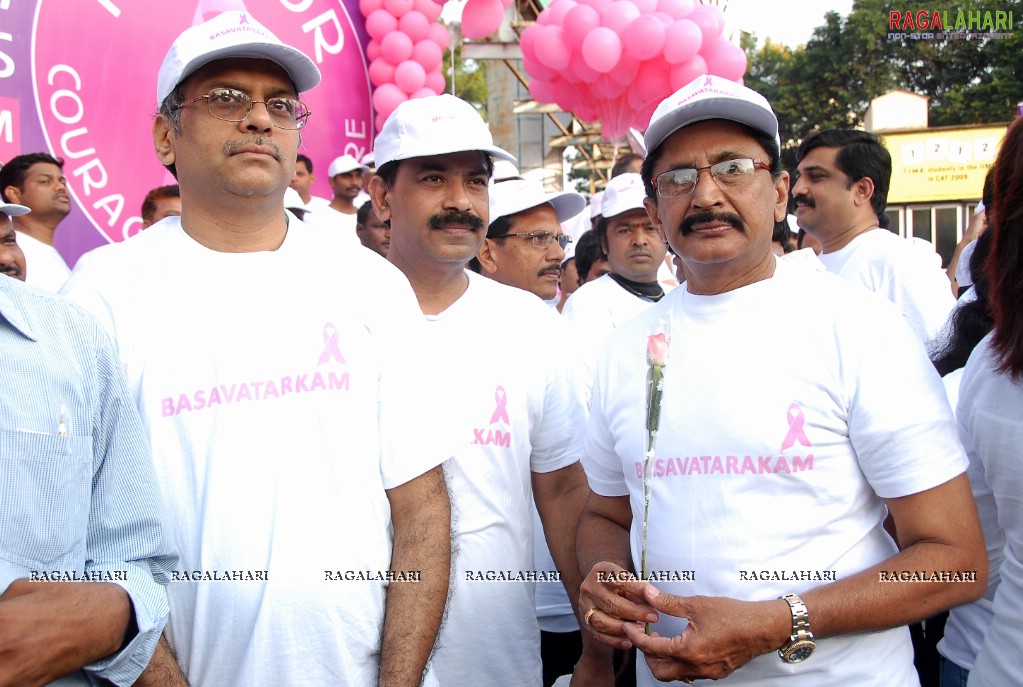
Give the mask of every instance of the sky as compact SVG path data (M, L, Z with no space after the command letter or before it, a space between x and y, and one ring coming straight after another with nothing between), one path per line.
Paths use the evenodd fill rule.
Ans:
M800 0L796 2L776 3L763 0L728 0L725 10L727 19L740 29L750 31L756 34L759 45L763 45L765 39L769 37L772 41L795 47L808 41L816 27L824 23L824 15L829 11L835 11L845 18L852 9L853 0Z

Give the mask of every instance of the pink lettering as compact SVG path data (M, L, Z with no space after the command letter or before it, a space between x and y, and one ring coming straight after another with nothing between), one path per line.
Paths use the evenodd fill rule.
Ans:
M474 429L474 444L481 445L486 445L486 440L483 434L484 429Z
M765 456L758 456L759 468L759 474L772 474L772 469L770 464L771 456L763 457Z
M207 406L205 395L205 390L200 389L195 392L194 399L195 403L194 410L201 410Z
M326 385L321 373L317 372L313 375L313 382L311 386L311 390L318 390L316 389L324 390L326 389Z
M295 379L295 392L298 393L302 392L306 392L310 390L307 385L306 382L308 375L304 374L302 375L298 375Z
M293 379L290 377L281 378L281 394L282 396L288 393L292 393L293 391L292 385Z
M689 460L689 468L686 474L703 474L700 468L699 459L691 459L687 456L687 460Z
M497 430L495 436L495 443L501 446L510 448L511 437L510 432L505 433L500 430Z
M663 477L665 474L664 459L656 459L654 465L655 463L654 475L658 477Z
M727 474L739 474L738 461L738 457L729 455L726 459L727 467Z
M163 417L173 416L176 413L175 408L174 399L171 397L167 397L161 400L162 413Z
M243 400L252 400L252 396L248 384L243 383L238 391L236 398L239 402Z
M721 460L719 456L713 456L713 462L712 467L710 471L711 474L716 473L724 474L724 468Z
M700 456L699 460L703 462L702 471L703 474L710 474L709 466L711 461L711 456Z
M333 371L328 373L329 388L333 390L349 390L349 376L348 372L345 372L338 377Z
M676 466L678 458L672 458L667 461L667 465L666 474L669 475L678 476L680 473Z
M637 474L637 479L643 479L643 463L638 461L635 463ZM164 400L170 400L169 398Z
M176 409L176 413L180 413L186 410L191 411L192 409L189 399L186 393L179 396L178 404Z
M804 460L799 456L794 456L792 459L792 471L794 472L798 471L813 470L813 461L814 457L813 454L808 454Z
M258 401L261 397L260 393L263 383L262 381L255 381L250 383L254 386L254 396Z
M774 470L775 473L785 472L790 473L792 472L789 468L788 462L784 455L778 457Z
M232 403L237 386L236 384L232 384L229 390L225 385L221 385L221 390L226 398L226 403Z
M280 396L276 386L272 380L268 380L265 387L264 398L274 397L276 398Z
M747 455L744 457L741 472L741 474L745 474L748 472L756 474L756 469L752 461L751 457Z
M207 407L211 407L214 405L218 405L222 403L221 395L218 389L215 387L210 390L210 395L207 403Z

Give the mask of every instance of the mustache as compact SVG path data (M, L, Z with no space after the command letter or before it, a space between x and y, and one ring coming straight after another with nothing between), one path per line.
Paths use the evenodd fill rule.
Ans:
M285 158L284 152L280 145L271 138L262 135L258 135L253 137L244 139L238 139L227 142L222 148L222 152L227 156L233 155L246 146L255 145L270 148L273 156L277 161L283 163Z
M803 193L799 195L793 196L793 203L797 205L799 204L803 204L810 207L815 207L815 201L811 198Z
M737 214L726 212L704 212L685 218L680 226L680 233L684 236L692 232L695 225L713 222L725 222L741 232L746 232L745 224Z
M428 221L428 226L432 229L440 229L447 224L463 224L469 226L472 231L476 232L483 229L483 220L477 215L468 211L462 212L455 210L451 210L441 213L437 213L431 216Z
M554 274L560 276L562 271L560 265L556 265L547 267L539 271L537 274L542 277L548 274Z
M21 279L22 273L21 269L16 265L11 265L0 269L0 273L13 278Z

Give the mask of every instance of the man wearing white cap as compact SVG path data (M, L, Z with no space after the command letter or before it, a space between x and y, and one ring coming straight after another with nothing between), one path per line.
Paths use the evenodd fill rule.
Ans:
M450 352L450 359L434 361L449 375L444 395L433 401L446 409L447 420L438 430L454 428L464 443L446 466L455 517L455 584L434 661L442 685L540 686L539 634L533 601L534 581L550 579L556 573L533 570L531 509L535 500L550 548L571 598L576 598L579 577L574 552L576 526L586 488L579 460L582 445L574 436L584 419L584 405L571 356L558 356L553 345L564 322L532 294L491 281L464 268L484 242L489 215L488 186L495 159L513 159L494 144L488 127L471 105L448 94L402 102L389 117L375 141L377 175L370 188L376 214L392 224L388 258L409 277L427 321L427 345Z
M417 405L418 390L433 385L419 356L417 329L423 326L413 293L399 272L366 251L342 251L334 234L308 225L285 211L283 197L294 174L300 130L309 115L298 94L317 85L320 73L306 54L283 44L249 14L230 11L183 32L172 45L160 70L154 136L157 156L179 179L183 212L122 243L103 248L69 280L66 292L92 308L116 336L123 365L149 433L171 533L182 557L169 589L171 609L166 635L190 683L196 687L268 685L420 685L442 615L451 565L449 505L439 464L451 448L436 448L430 407Z
M363 174L369 171L369 167L361 163L351 155L345 154L334 159L328 169L329 182L333 192L330 208L345 215L353 216L357 213L359 205L355 202L362 191Z
M17 233L14 229L11 217L26 214L30 212L29 208L15 204L6 204L0 204L0 272L6 275L22 281L26 280L26 273L25 256L17 241Z
M561 223L581 212L585 205L585 200L580 194L572 192L548 194L536 183L523 180L511 180L493 185L490 191L490 223L487 235L477 255L482 274L501 283L528 291L547 301L556 298L565 250L571 240L562 230Z
M603 194L601 202L601 217L595 230L610 266L610 273L582 285L567 301L562 312L565 316L580 323L587 333L587 338L595 357L607 336L618 326L651 306L663 297L665 290L658 280L658 273L667 252L667 245L652 225L643 204L645 195L640 174L622 173L610 180Z
M724 684L789 687L807 685L918 685L907 624L982 594L987 564L960 443L939 379L906 322L889 303L821 270L777 260L771 249L773 225L785 217L789 178L780 168L775 114L762 95L727 80L704 75L660 104L645 135L649 153L642 170L650 217L676 252L688 275L687 287L677 289L610 337L602 355L592 395L585 461L592 492L579 531L579 558L587 575L579 600L589 627L605 643L639 648L638 684L646 687L668 680L723 679ZM813 356L765 364L777 336L800 343ZM662 376L648 411L648 380L657 370ZM898 546L881 526L887 513L894 519ZM788 307L795 288L804 296L798 314ZM645 561L647 581L621 580L640 570ZM656 437L647 458L643 452L652 431ZM877 344L876 331L885 331L885 346Z
M176 560L161 526L159 494L144 430L126 386L113 342L93 317L66 300L25 284L9 266L18 259L6 256L15 243L9 217L27 215L29 207L0 202L0 269L14 278L0 277L0 449L0 668L0 684L82 686L101 684L132 685L149 661L167 619L166 582Z

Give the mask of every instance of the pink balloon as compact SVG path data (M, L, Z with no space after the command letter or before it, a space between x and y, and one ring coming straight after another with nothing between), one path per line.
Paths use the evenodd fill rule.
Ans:
M664 59L671 64L680 64L686 62L699 52L703 41L703 35L699 26L688 19L681 19L665 29Z
M424 87L426 80L426 73L421 65L413 60L406 60L397 66L394 73L394 82L405 94L410 94Z
M523 58L536 62L537 58L535 49L536 45L536 41L542 32L540 26L534 24L525 28L521 34L519 39L520 49L523 54Z
M383 6L386 9L397 18L399 18L409 11L413 9L414 5L414 0L383 0Z
M687 17L694 10L694 4L693 0L657 0L657 10L665 12L677 20Z
M531 78L535 78L547 81L553 80L559 73L559 71L551 69L533 59L530 59L524 56L522 64L525 71Z
M633 127L641 131L645 131L649 126L653 114L660 101L655 100L649 103L637 111L633 119Z
M705 43L713 40L719 37L723 31L724 23L724 19L720 9L712 5L698 5L687 18L699 26Z
M391 113L399 104L407 99L406 94L397 86L392 83L385 83L377 87L373 92L372 99L374 108L377 112L385 117Z
M438 94L428 88L424 87L409 95L409 100L414 99L434 96Z
M374 119L375 128L377 133L381 131L388 116L378 112Z
M501 0L503 8L507 9L513 5L515 0Z
M564 27L566 24L564 16L578 5L574 0L556 0L550 3L546 9L541 13L548 15L545 23Z
M678 90L684 87L696 79L708 73L708 65L701 55L696 55L684 64L675 65L671 68L670 75L670 79L671 85L674 90Z
M605 100L614 100L619 98L626 90L626 84L620 84L613 79L606 75L603 75L590 84L591 91L598 99Z
M437 44L427 39L415 43L413 50L412 59L419 63L423 68L427 72L437 69L441 64L443 56L443 52Z
M584 39L581 51L582 55L588 66L600 73L610 72L618 63L622 52L622 44L618 34L610 28L601 26L595 29Z
M642 64L634 86L645 102L652 100L662 100L672 93L668 70L653 61L649 61Z
M434 71L427 74L425 87L430 89L436 94L444 93L446 89L446 82L443 74L439 71Z
M560 26L549 25L540 28L544 33L538 37L534 44L537 57L539 62L553 70L560 71L568 67L573 54L565 43L563 31Z
M570 67L570 71L584 84L592 82L601 75L600 73L590 67L581 54L577 53L572 56Z
M443 50L447 49L450 41L450 35L447 28L443 25L438 23L434 23L430 25L428 38L434 42Z
M606 140L613 142L623 141L633 117L633 112L622 100L613 100L597 104L596 112L601 123L602 135Z
M381 57L381 53L380 42L376 40L370 40L366 48L366 58L370 61L375 60Z
M371 38L382 39L384 36L398 28L398 20L393 17L386 9L377 9L365 18L365 27L367 32Z
M363 17L367 17L374 11L383 7L383 3L382 0L359 0L359 6L360 12Z
M555 88L553 84L549 82L536 79L531 79L529 83L529 91L534 100L543 103L553 103L555 100L554 96L555 92Z
M480 39L495 33L500 26L504 16L504 8L500 0L468 0L462 12L461 23L462 32L465 37L472 39Z
M665 27L655 16L641 16L635 20L627 27L623 36L623 43L627 52L640 61L650 59L661 53L665 45Z
M626 86L630 86L634 81L638 73L640 66L640 61L626 52L621 57L617 66L610 72L609 76L617 82Z
M375 86L394 82L395 66L391 64L382 58L377 58L372 61L369 66L368 72L371 83Z
M599 13L614 0L579 0L582 4L586 4L594 9Z
M601 11L601 25L610 29L618 36L622 36L627 26L640 15L639 11L635 5L629 0L616 0Z
M412 40L405 34L399 30L395 30L384 36L381 40L381 55L388 61L396 65L410 58L412 54L413 46Z
M430 22L425 15L418 11L413 10L404 14L398 21L397 25L399 29L411 38L414 42L418 42L428 37Z
M579 50L586 35L592 30L600 25L600 15L594 8L584 4L578 4L565 15L564 28L565 43L574 50Z
M439 18L443 10L442 4L434 1L435 0L414 0L414 9L424 15L431 22L436 22Z
M661 11L657 11L649 15L657 18L661 22L662 26L667 27L676 21L671 15L666 12Z
M733 81L740 79L746 71L747 59L743 50L726 40L719 40L704 54L709 74L714 74Z
M641 15L652 13L657 10L657 0L633 0L634 5L635 4Z

